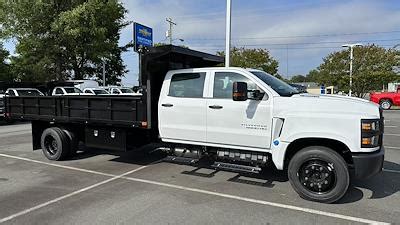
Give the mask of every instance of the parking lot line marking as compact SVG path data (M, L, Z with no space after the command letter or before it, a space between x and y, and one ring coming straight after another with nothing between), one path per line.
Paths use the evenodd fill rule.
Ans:
M26 133L30 133L31 131L31 129L22 129L20 130L10 131L0 132L0 135L3 134L19 133L20 132Z
M391 126L385 125L385 128L397 128L399 126Z
M389 146L385 146L385 148L392 149L400 149L400 147L395 147Z
M278 203L255 199L222 193L218 192L210 191L194 188L171 184L154 181L136 178L128 177L122 177L122 179L125 179L138 182L150 184L182 190L199 193L216 196L242 201L269 206L286 209L307 213L313 214L335 218L340 219L356 222L364 223L369 224L376 224L387 225L391 223L389 223L371 220L350 216L344 215L328 212L307 208L289 205Z
M111 177L115 177L116 175L100 172L95 171L91 170L84 169L73 167L57 164L45 162L37 160L30 159L21 157L4 154L0 153L0 156L26 161L40 164L52 166L66 169L78 171L83 172L100 175Z
M13 219L20 216L27 214L31 212L47 206L54 203L58 202L81 193L92 189L110 182L135 172L140 170L147 167L143 166L127 172L123 174L116 176L95 184L78 190L66 195L60 197L41 204L9 216L2 219L0 219L0 223L3 223Z
M400 171L398 170L384 169L382 169L383 171L395 173L400 173Z
M324 216L340 219L357 222L371 224L391 224L383 222L370 220L356 217L344 215L328 212L312 209L278 203L270 202L262 200L255 199L237 196L233 195L210 191L182 186L165 183L137 178L127 177L127 173L132 173L142 169L146 168L146 166L141 167L132 171L126 173L119 176L95 171L66 166L35 160L0 153L0 156L22 160L30 162L72 170L84 172L94 174L102 175L112 177L105 181L101 182L95 187L101 185L100 183L109 182L117 179L121 179L144 183L156 185L171 188L188 191L216 196L248 202L258 204L302 212ZM0 220L0 223L2 223L18 216L26 214L30 212L48 205L62 200L68 197L64 196L59 198L13 215ZM84 189L90 189L95 188L90 186ZM81 188L79 193L83 192ZM77 194L72 193L68 195L74 194L72 196Z
M400 136L400 134L396 134L384 133L384 135L389 136Z

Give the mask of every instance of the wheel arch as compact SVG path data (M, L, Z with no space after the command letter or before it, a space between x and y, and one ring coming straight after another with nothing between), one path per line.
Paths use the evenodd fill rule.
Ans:
M315 146L321 146L330 148L336 152L343 157L346 163L350 165L354 163L353 162L352 156L350 150L347 145L340 141L334 139L326 138L300 138L290 143L287 148L285 154L284 164L284 168L287 168L290 161L295 154L302 149L306 147Z
M379 104L383 101L387 100L392 104L393 104L393 100L391 98L387 97L383 97L379 99Z

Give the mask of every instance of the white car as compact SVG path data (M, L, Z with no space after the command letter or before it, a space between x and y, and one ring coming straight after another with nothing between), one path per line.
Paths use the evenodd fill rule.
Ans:
M125 87L110 87L109 90L110 94L115 95L119 95L136 96L140 96L143 94L137 93L136 93L131 89L133 88Z
M100 95L109 95L110 93L102 88L85 88L83 91L83 93L87 94Z
M9 96L44 96L44 94L37 89L33 88L10 88L6 90L5 94Z
M83 93L79 88L73 87L56 87L53 89L52 96L75 95L95 95L93 94Z

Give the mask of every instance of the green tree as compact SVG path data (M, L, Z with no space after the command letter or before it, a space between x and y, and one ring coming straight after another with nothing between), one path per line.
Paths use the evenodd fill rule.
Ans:
M306 76L307 83L308 82L318 82L319 72L318 70L314 69L310 71Z
M12 81L13 79L10 69L9 63L7 61L9 58L9 52L5 49L4 48L2 43L0 43L0 81Z
M16 50L17 56L12 58L13 69L20 80L33 80L38 81L57 80L69 78L80 79L96 76L102 77L100 68L103 61L111 64L106 67L112 69L112 73L107 74L111 81L118 81L124 74L126 70L121 59L121 52L127 48L117 46L121 29L129 24L123 20L126 12L122 4L115 0L74 0L64 1L60 0L50 1L35 0L31 1L12 1L0 0L3 7L4 20L2 33L8 37L15 38L17 42Z
M306 76L302 75L296 75L292 77L291 76L290 82L295 83L307 82L308 81Z
M231 51L231 66L238 67L259 69L264 71L273 75L277 75L279 63L270 54L268 50L264 49L247 49L242 47L238 48L234 47ZM225 56L225 51L221 51L216 54L220 56Z
M352 90L355 96L362 97L368 92L372 90L377 90L381 89L382 85L397 80L399 76L394 69L400 65L399 58L399 52L392 49L387 49L374 45L368 45L366 46L358 47L354 48L353 71L353 83ZM323 63L318 68L317 73L313 72L316 77L317 82L327 85L331 85L338 86L339 90L349 91L349 64L350 62L348 50L343 50L341 51L332 53L323 59Z

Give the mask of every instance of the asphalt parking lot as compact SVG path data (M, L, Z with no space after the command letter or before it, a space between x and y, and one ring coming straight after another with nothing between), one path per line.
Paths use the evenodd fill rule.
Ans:
M68 161L54 162L46 160L40 151L31 151L30 124L0 125L0 223L9 224L321 224L400 223L400 110L385 111L385 129L384 144L386 148L384 172L366 181L353 181L348 192L340 202L333 204L321 204L302 200L291 188L285 174L267 171L261 175L248 175L168 163L162 161L162 155L158 154L149 155L137 152L115 153L96 151L83 152Z

